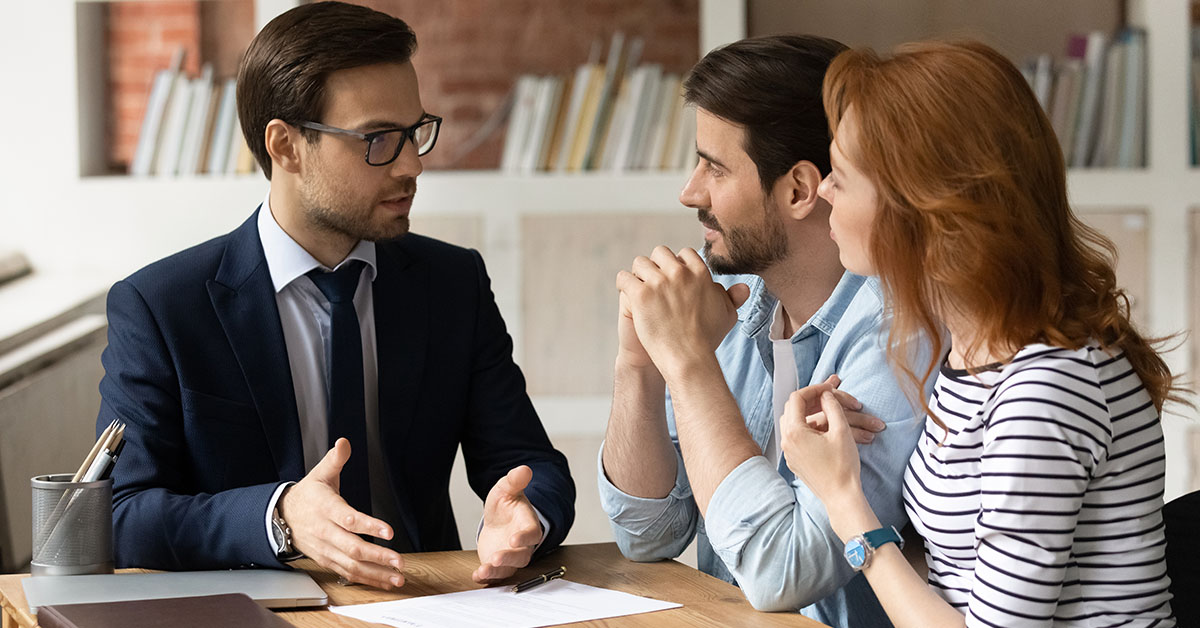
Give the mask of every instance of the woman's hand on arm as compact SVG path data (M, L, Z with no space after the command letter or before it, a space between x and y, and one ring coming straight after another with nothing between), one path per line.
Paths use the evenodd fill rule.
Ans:
M828 382L795 391L786 405L781 422L782 447L789 467L825 505L833 530L843 542L855 536L882 527L864 495L861 485L859 456L843 400L838 398ZM889 542L877 550L863 571L889 617L897 628L959 627L964 625L965 617L939 597L907 562L897 545ZM818 417L816 412L806 413L819 407L822 416Z

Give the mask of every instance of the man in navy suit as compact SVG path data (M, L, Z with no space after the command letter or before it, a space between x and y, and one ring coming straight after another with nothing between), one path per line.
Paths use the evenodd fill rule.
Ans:
M237 103L244 136L271 184L266 199L246 222L230 233L152 264L113 286L108 298L109 335L97 431L115 418L128 422L125 447L114 474L114 539L119 565L180 570L254 565L274 567L303 554L351 580L387 589L403 585L401 553L460 548L448 494L450 468L461 444L471 487L486 501L478 538L480 565L472 577L481 583L507 578L534 556L560 544L574 520L574 486L564 457L552 447L526 393L480 254L406 232L421 161L436 141L440 119L423 110L411 58L416 38L403 21L363 7L331 2L302 5L274 19L253 41L239 69Z

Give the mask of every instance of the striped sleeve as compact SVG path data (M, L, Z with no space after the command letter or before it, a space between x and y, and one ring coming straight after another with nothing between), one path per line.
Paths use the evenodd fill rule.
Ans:
M1059 362L1051 368L1028 368L1015 374L1003 383L983 424L983 445L980 462L980 492L981 508L975 524L977 559L967 615L967 626L1051 626L1069 565L1081 504L1092 475L1111 443L1107 406L1092 369L1072 369L1071 363Z

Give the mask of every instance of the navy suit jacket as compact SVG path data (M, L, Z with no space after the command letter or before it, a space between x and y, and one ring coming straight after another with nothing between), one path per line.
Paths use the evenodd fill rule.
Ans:
M279 567L267 538L265 514L271 495L282 482L300 480L305 474L296 401L275 295L259 237L255 214L234 231L150 265L112 287L107 302L109 324L97 433L116 418L127 422L126 445L114 471L114 538L117 565L180 570L225 568L251 564ZM380 439L402 521L391 522L397 534L407 534L419 552L461 548L447 488L452 464L461 443L470 485L481 498L512 468L525 463L533 469L533 481L525 493L552 526L539 554L559 545L573 522L575 489L564 457L552 447L526 393L523 375L512 359L512 347L479 253L413 234L377 245L377 276L373 285L377 343Z

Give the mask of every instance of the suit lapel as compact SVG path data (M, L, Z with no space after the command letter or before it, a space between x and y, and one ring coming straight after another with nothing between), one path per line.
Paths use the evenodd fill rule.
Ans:
M272 282L258 233L256 212L231 234L216 277L207 284L211 301L248 385L266 434L274 464L281 480L298 480L305 475L298 413L286 346Z
M414 548L419 551L421 546L413 508L406 486L408 480L401 460L389 454L402 451L414 416L424 370L429 320L428 287L428 268L418 260L414 260L395 243L380 243L377 247L378 274L373 285L373 294L377 349L380 438L383 455L387 465L398 512L402 518Z

